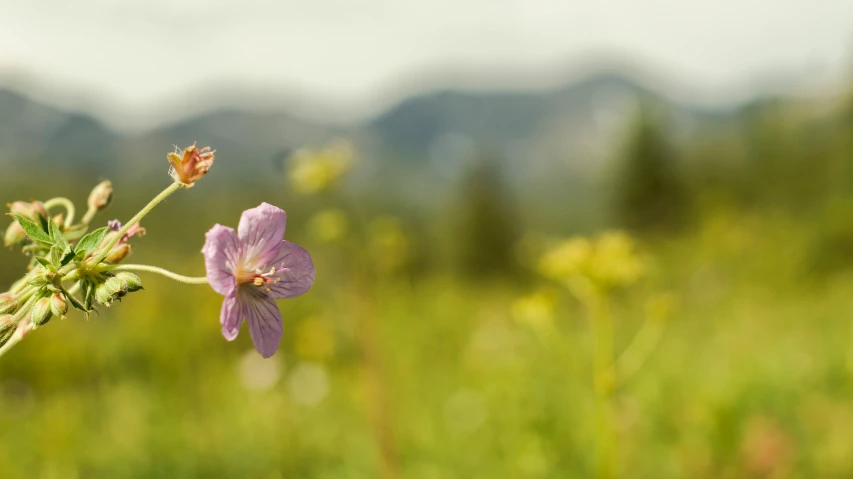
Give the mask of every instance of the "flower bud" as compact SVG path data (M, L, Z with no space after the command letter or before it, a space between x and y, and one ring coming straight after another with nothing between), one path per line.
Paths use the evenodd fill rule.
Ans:
M131 248L129 244L125 243L114 246L110 251L104 258L111 263L115 264L120 262L131 253Z
M13 315L2 315L0 318L0 346L4 345L12 336L16 330L17 324Z
M0 294L0 314L6 314L14 312L18 305L16 294L9 292L4 293Z
M32 307L31 316L32 323L36 326L41 326L47 323L50 319L52 315L51 308L51 300L45 297L38 300Z
M128 291L129 287L128 283L124 280L118 277L114 276L109 278L105 281L104 286L106 290L112 297L117 298L123 297Z
M87 202L90 209L98 210L102 210L110 204L113 194L113 188L110 181L104 181L97 185L90 194Z
M50 297L50 307L51 313L55 316L64 317L68 310L68 305L64 296L60 293L56 293Z
M53 277L53 273L47 271L42 268L39 268L32 277L28 280L28 284L36 287L44 286L52 282Z
M25 232L22 227L17 221L13 221L7 229L4 236L4 243L7 247L22 243L27 237Z
M6 205L10 208L10 213L14 215L19 215L24 217L33 221L38 221L40 217L47 217L47 212L44 206L41 202L35 201L31 203L20 201L16 201Z
M104 282L96 286L94 296L96 302L105 306L109 307L112 302L115 298L109 293Z
M115 278L121 281L124 281L127 286L127 293L135 292L143 289L142 282L140 278L136 274L122 271L116 274Z

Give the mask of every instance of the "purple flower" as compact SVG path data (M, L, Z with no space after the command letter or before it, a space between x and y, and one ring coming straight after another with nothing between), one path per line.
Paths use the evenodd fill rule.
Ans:
M220 317L224 337L230 341L236 338L244 319L248 320L250 334L255 347L264 357L269 358L277 351L282 335L282 320L280 311L274 300L297 297L309 290L315 280L315 269L309 253L303 248L283 239L286 226L286 212L272 205L263 203L257 207L246 211L242 214L237 231L218 224L208 231L202 252L205 257L207 277L211 286L216 292L225 296Z

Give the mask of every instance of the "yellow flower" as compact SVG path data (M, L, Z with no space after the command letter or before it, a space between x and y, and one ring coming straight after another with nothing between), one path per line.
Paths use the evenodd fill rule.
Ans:
M355 155L354 149L348 141L336 141L319 150L303 149L297 151L289 159L289 169L290 179L295 190L302 194L315 194L325 190L336 184L342 176L352 165Z
M540 332L545 332L549 330L553 327L553 317L556 300L555 296L552 291L546 290L541 290L532 294L518 298L513 303L511 309L513 319L520 324L528 326Z
M626 286L634 283L645 273L645 266L643 262L635 252L635 244L631 237L623 232L616 231L603 234L596 243L591 260L591 268L590 275L592 279L604 285L611 286Z
M539 272L546 277L559 280L565 280L572 276L585 274L592 251L592 245L586 238L576 237L563 241L555 246L540 259L539 266Z

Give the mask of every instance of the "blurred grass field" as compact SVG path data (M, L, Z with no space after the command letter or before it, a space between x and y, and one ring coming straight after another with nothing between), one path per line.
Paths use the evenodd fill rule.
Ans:
M149 234L134 241L133 262L164 266L187 275L203 275L201 248L204 232L216 222L234 226L241 211L265 200L289 211L287 238L309 249L319 272L313 290L298 299L280 302L286 326L281 350L265 361L253 349L246 329L232 344L223 340L218 322L221 297L206 287L179 284L145 275L145 290L87 320L77 313L36 331L0 361L0 475L5 478L175 477L296 478L579 478L595 476L595 436L592 345L588 312L563 285L538 275L536 261L545 251L542 238L565 236L571 225L554 225L552 230L519 222L519 236L508 246L514 265L472 262L495 270L484 277L472 276L459 266L457 248L484 232L483 248L492 248L490 231L509 231L483 211L472 231L394 211L346 193L301 196L281 178L275 182L231 185L225 195L220 182L177 193L144 221ZM614 393L617 468L625 478L843 478L853 476L853 331L853 277L846 254L850 212L843 185L802 213L771 196L763 203L750 197L748 206L709 195L690 214L689 225L672 234L636 234L637 249L649 265L643 279L611 294L617 354L643 325L643 312L662 294L672 299L662 338L639 371ZM1 189L4 202L56 192L82 202L90 185L77 178L51 178L38 184L22 174ZM102 219L127 218L160 188L156 183L116 179L116 202ZM1 279L8 285L20 275L26 261L14 251L3 250ZM850 150L842 146L832 154L853 162ZM793 204L801 206L803 196L788 187Z

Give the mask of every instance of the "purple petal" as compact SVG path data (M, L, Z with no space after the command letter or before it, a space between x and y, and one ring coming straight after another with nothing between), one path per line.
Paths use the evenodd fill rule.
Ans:
M278 278L278 282L272 284L269 293L273 298L280 299L297 297L309 290L315 279L315 268L311 257L307 250L293 243L286 241L282 241L279 253L272 263L265 266L277 268L274 277Z
M235 291L235 293L225 297L221 310L220 321L222 325L222 333L226 340L231 341L237 337L240 328L244 319L244 307Z
M284 236L286 225L286 214L284 210L263 202L260 206L243 212L238 227L238 235L244 248L244 262L250 268L260 268L277 254L280 242Z
M255 288L243 288L240 292L240 300L244 305L252 341L257 351L265 358L271 357L277 350L282 337L283 329L281 314L277 305L273 299Z
M216 292L225 296L231 295L236 289L236 271L240 258L240 242L233 229L217 224L207 232L205 245L202 250L205 259L206 275L211 286Z

